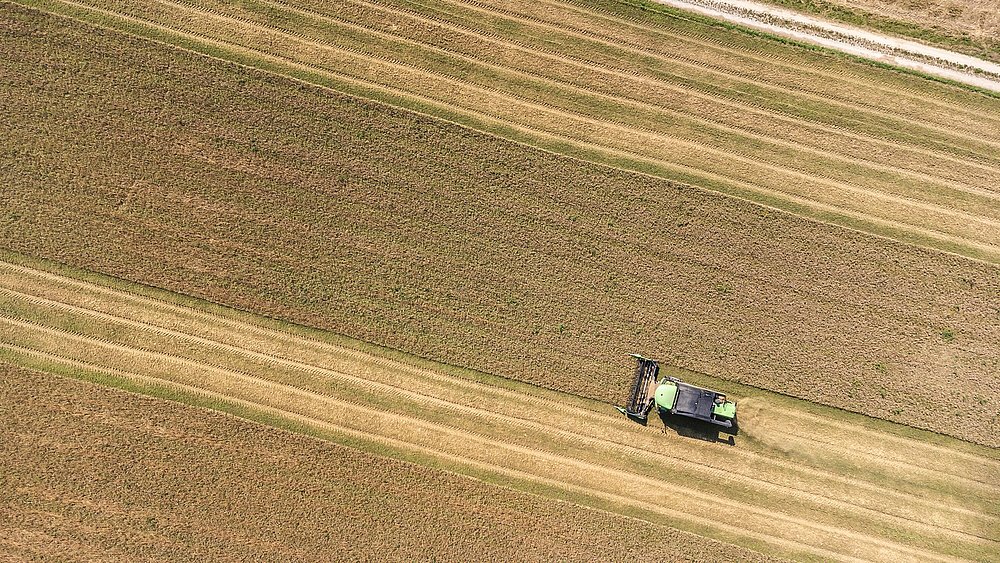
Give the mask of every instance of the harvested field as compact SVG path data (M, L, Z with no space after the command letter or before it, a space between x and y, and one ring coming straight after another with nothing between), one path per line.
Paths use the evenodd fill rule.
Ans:
M480 479L618 513L781 556L800 559L872 561L990 559L998 553L1000 455L994 450L734 385L730 394L741 402L741 433L732 443L690 439L655 423L645 427L627 421L608 405L481 374L472 374L407 358L392 359L351 348L335 336L136 287L126 291L5 262L0 265L0 353L6 361L195 402L292 426L351 446L471 475ZM337 480L302 471L298 449L310 445L296 440L272 454L266 432L248 463L269 475L274 464L292 471L291 477L322 498ZM105 437L111 427L129 424L112 413L84 432L109 446L96 451L122 452L122 438ZM40 421L23 423L62 437L36 455L74 455L66 443L74 428L50 430ZM161 434L151 447L160 447L178 432L162 420L138 426L136 434ZM183 437L155 460L190 459L194 437ZM133 464L120 486L145 497L140 477L149 473ZM396 464L350 483L362 488L387 477ZM58 492L26 484L20 494L60 498ZM554 510L543 502L520 500L512 510L542 508L543 516ZM312 445L306 458L348 454ZM583 523L565 530L569 535L586 533L591 513L583 511ZM630 535L607 547L653 532L632 522ZM212 453L234 422L208 437ZM493 509L466 526L513 514ZM455 499L466 498L472 485L459 480ZM147 412L149 401L136 399L133 413ZM351 505L341 491L332 501L347 510ZM185 491L167 501L167 508L195 493ZM67 416L75 416L73 405L56 400ZM220 454L240 452L239 444L227 444ZM225 482L236 481L241 469L223 474ZM490 489L477 498L484 503L498 491ZM321 524L298 532L311 538ZM140 524L156 513L133 514ZM109 464L119 453L99 454ZM204 500L190 510L207 510ZM667 539L684 541L686 536L674 534ZM158 546L155 531L148 543Z
M406 351L611 402L621 400L628 386L624 354L638 351L693 370L995 446L1000 434L1000 278L996 267L828 226L661 180L548 154L449 124L204 58L9 5L0 28L0 55L9 62L2 89L9 95L0 124L0 242L14 250L325 329Z
M24 4L36 6L452 120L555 151L692 184L832 222L993 262L1000 262L1000 100L947 85L681 17L666 8L644 10L618 2L545 0L539 2L431 0L350 0L338 2L254 0L235 4L216 0L23 0Z
M468 561L470 554L490 553L497 558L570 561L630 559L665 553L697 561L715 561L719 549L742 561L765 561L764 556L664 527L514 491L445 472L366 453L208 411L0 364L0 442L3 446L3 492L0 501L0 560L127 561L328 561L332 555L344 559Z
M926 43L961 52L989 60L1000 61L1000 3L996 0L765 0L770 3L796 10L815 14L840 22L866 27L920 40Z

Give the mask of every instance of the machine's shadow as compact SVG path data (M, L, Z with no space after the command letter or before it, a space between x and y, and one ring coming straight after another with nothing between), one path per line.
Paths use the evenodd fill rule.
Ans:
M735 436L739 433L738 425L731 428L724 428L714 424L693 419L658 412L660 418L663 423L665 432L673 431L681 436L711 442L725 443L731 446L735 446Z

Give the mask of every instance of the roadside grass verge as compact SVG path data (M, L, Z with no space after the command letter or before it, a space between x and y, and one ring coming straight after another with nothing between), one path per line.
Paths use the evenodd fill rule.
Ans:
M862 7L851 7L822 0L767 0L768 3L794 10L814 14L835 21L880 31L893 35L905 37L940 47L960 52L987 60L1000 61L1000 43L987 37L975 38L965 33L947 28L948 21L908 21L880 15L866 10Z

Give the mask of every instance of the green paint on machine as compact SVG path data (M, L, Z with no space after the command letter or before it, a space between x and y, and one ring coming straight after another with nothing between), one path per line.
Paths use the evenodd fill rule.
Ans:
M713 415L718 418L734 419L736 415L736 403L731 401L725 401L723 397L723 402L717 402L713 408Z
M669 411L674 407L678 388L675 382L667 380L659 384L655 391L654 396L655 403L658 408L663 411Z

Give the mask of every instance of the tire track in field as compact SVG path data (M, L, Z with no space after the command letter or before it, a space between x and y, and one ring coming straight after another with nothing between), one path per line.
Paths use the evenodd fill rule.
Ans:
M136 353L136 349L125 346L104 342L99 345L105 346L109 345L118 347L116 349L123 354L132 354ZM543 426L540 427L536 425L537 426L529 426L529 429L541 433L553 431ZM467 406L462 412L471 415L477 413L477 409ZM72 335L59 331L54 332L50 331L49 334L55 334L61 338L65 338ZM638 481L636 486L640 488L648 487L650 484L642 481ZM179 306L173 305L168 305L169 308L175 308L180 311L189 311L189 310ZM47 276L42 276L55 280L64 281L57 276L50 274ZM597 469L591 465L580 466L589 471L592 470L596 471ZM194 368L203 364L199 364L196 362L185 364L189 367ZM793 520L790 524L799 525L805 525L810 523L803 521L796 524L797 521ZM225 320L219 319L225 323L235 323L239 325L240 321ZM113 295L114 291L106 288L102 293ZM911 555L922 556L928 555L924 553L912 552ZM829 528L825 533L840 533L840 532ZM559 458L547 458L548 462L553 462L558 461ZM257 327L258 330L263 330L263 332L275 332L271 329L261 329ZM535 451L528 448L528 450L519 450L521 453L526 455L526 451ZM135 297L131 295L125 295L129 299L135 299ZM205 313L199 313L201 315L210 317L212 315ZM183 359L179 359L175 357L172 361L183 361ZM81 286L87 286L82 282L76 282ZM240 377L254 377L247 375L240 375ZM619 471L621 470L612 468L611 471ZM20 269L23 273L24 268L15 268ZM160 302L157 306L164 306ZM599 470L604 472L607 468ZM641 454L644 452L637 452ZM20 325L23 327L26 325ZM88 340L94 340L93 338ZM456 430L453 427L452 430ZM647 453L642 455L648 455ZM648 480L648 477L644 478ZM859 538L853 538L856 540Z
M496 393L500 388L479 385L434 374L428 370L405 369L405 366L384 360L378 361L369 357L358 361L368 363L375 363L389 371L405 371L408 377L417 377L421 382L396 382L396 387L385 381L375 381L381 391L392 392L402 385L409 389L418 388L425 392L396 391L401 394L421 397L433 401L444 398L432 392L428 393L428 375L439 381L446 379L464 388L465 396L482 396L482 402L475 402L477 410L469 410L472 405L447 399L438 406L462 409L464 414L475 414L484 411L502 419L513 426L526 428L537 434L553 434L565 439L586 441L593 446L611 450L611 454L640 454L657 458L674 469L683 468L692 473L710 474L724 481L737 481L749 488L763 488L839 509L855 507L829 495L734 472L729 469L701 461L692 461L684 457L672 457L636 448L634 440L608 439L616 433L607 416L588 416L584 410L582 418L589 420L576 420L570 425L577 430L572 432L556 418L545 416L547 408L549 413L564 409L568 405L549 400L536 407L543 410L524 415L524 405L504 410L520 413L516 415L489 408L494 397L488 400L485 395L490 394L525 402L532 396L514 392ZM205 345L217 352L230 352L267 363L282 364L313 373L329 376L354 383L363 383L342 370L350 368L323 366L313 363L308 364L268 352L262 352L232 345L95 310L87 309L6 288L0 286L0 293L47 307L70 312L74 314L130 326L176 339ZM918 525L925 523L910 516L887 512L871 506L862 507L878 516ZM921 502L917 497L883 489L877 489L880 496L899 495L904 503ZM232 366L196 359L188 355L183 357L217 368L232 370ZM165 348L153 349L134 344L127 345L133 349L157 354ZM109 343L109 341L80 332L60 329L65 332ZM953 531L975 536L973 532L938 526ZM244 374L251 373L245 368L237 371ZM596 428L595 424L604 424L602 428Z
M389 438L408 434L421 445L456 455L472 455L474 460L551 479L571 472L579 487L606 493L622 490L697 509L703 506L726 506L730 513L741 513L741 521L766 530L778 522L784 535L768 536L780 540L828 534L809 547L847 546L847 542L869 544L873 554L885 550L929 560L950 561L958 560L836 527L813 522L776 511L744 504L663 481L557 454L552 454L443 424L429 422L403 413L375 410L360 403L274 382L249 374L214 368L165 354L141 350L1 317L0 319L29 330L33 328L55 339L58 352L36 348L38 344L26 348L52 356L66 358L62 352L67 340L98 346L127 356L148 357L153 355L190 368L198 368L211 373L211 377L198 383L181 380L181 384L202 389L228 397L284 409L289 407L274 405L295 398L292 404L302 409L310 408L313 416L323 413L337 413L334 422L354 424L353 429L373 435L369 428L392 428ZM697 515L681 510L670 510L676 517L697 519ZM174 382L179 372L170 372L156 379ZM252 395L247 389L260 386ZM26 349L22 344L16 342L15 347ZM5 345L11 345L10 341L0 340ZM307 414L293 408L292 412Z
M487 14L493 14L519 22L533 24L582 39L587 39L610 46L630 51L635 55L643 55L662 60L666 55L674 59L674 54L659 53L628 43L616 36L574 30L544 19L527 15L522 12L499 8L474 0L461 0L461 6L465 9ZM812 99L844 108L852 108L863 112L867 110L850 102L827 98L793 86L774 84L750 77L743 77L708 66L699 61L681 56L676 64L694 69L700 69L747 82L763 88ZM1000 141L989 141L965 132L960 133L941 124L930 125L913 117L895 113L883 108L877 114L890 115L904 122L925 128L943 136L951 135L955 137L979 143L991 147L994 151L1000 147ZM456 5L448 0L438 0L442 3Z
M925 229L910 223L898 223L906 230L932 236L943 235L964 244L977 244L981 250L988 252L996 252L998 246L958 234L954 229L965 229L985 236L993 232L1000 237L1000 230L992 225L984 225L978 229L972 227L969 221L977 221L989 223L988 219L923 202L901 197L884 194L862 188L855 188L841 184L840 187L857 194L880 199L898 205L907 205L927 212L950 215L955 215L955 219L951 221L949 230ZM325 48L347 56L354 55L362 60L356 66L369 74L372 70L372 63L380 63L394 66L396 72L390 73L397 81L401 79L406 70L432 79L445 80L451 86L443 90L453 94L453 100L449 102L434 98L430 100L454 107L459 104L458 99L466 100L467 105L477 92L480 96L499 95L505 99L515 98L493 89L475 86L411 65L390 61L383 58L366 55L338 46L323 44L289 35L289 39L295 40L319 48ZM852 209L848 210L834 203L817 200L816 196L828 194L825 190L814 188L809 195L797 195L767 187L761 184L735 179L689 165L655 160L656 164L676 167L700 178L707 178L731 186L736 185L751 192L764 193L780 198L789 199L795 198L799 202L812 207L825 206L837 212L849 211L863 218L872 218L870 207L862 206L870 212ZM538 131L533 126L510 121L513 119L524 118L523 109L532 109L543 112L555 112L553 118L545 121L551 126L555 124L566 124L566 119L573 118L585 121L588 126L594 127L602 123L579 114L571 113L537 101L521 100L522 112L513 111L509 107L506 114L485 114L506 124L514 123L531 131ZM341 72L325 66L320 66L297 59L290 59L285 55L237 43L237 46L258 54L264 54L313 67L324 72ZM741 160L750 167L759 166L775 169L771 172L784 173L782 169L765 165L754 159L743 159L730 155L731 158ZM632 133L631 143L621 142L623 146L635 143L634 132L612 122L608 122L612 130L619 129L622 134ZM576 144L580 144L579 137L565 132L555 134ZM799 180L810 180L822 182L823 178L813 177L799 173L791 173ZM941 226L947 225L939 215L936 219L925 217L925 222ZM621 148L609 147L630 156L651 157ZM353 78L370 82L379 79L369 76L361 77L356 74L347 73ZM230 41L197 33L197 36L225 43ZM268 27L246 22L250 26L266 32L270 31ZM460 106L467 112L474 112L475 105ZM794 181L786 182L781 185L804 187ZM652 151L657 142L650 139L647 143ZM413 90L404 90L406 95L417 96ZM334 59L339 64L344 64L344 56ZM375 82L388 87L397 88L394 84ZM599 144L595 147L606 150L609 145ZM687 143L692 151L701 147ZM877 219L892 221L883 214ZM914 215L915 211L901 213L906 216ZM673 139L660 137L676 144L680 143ZM125 14L113 13L119 17L132 17ZM233 23L234 19L217 16ZM716 169L728 169L728 166L717 166ZM459 95L458 90L465 90L465 94ZM552 134L553 131L542 129L546 133ZM725 157L727 153L721 151L720 156ZM147 23L154 23L148 20L141 20ZM59 0L68 4L69 0Z

